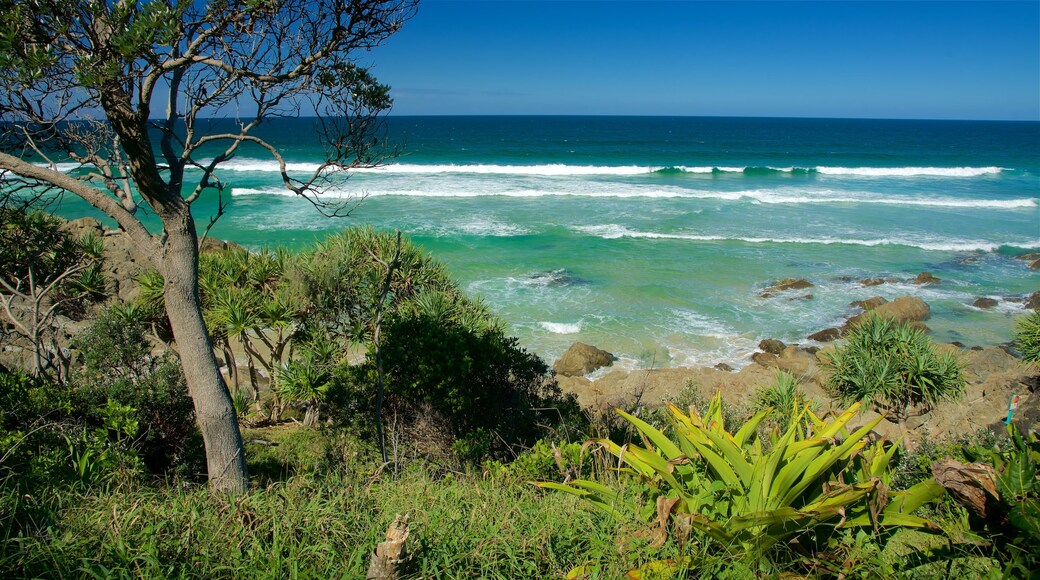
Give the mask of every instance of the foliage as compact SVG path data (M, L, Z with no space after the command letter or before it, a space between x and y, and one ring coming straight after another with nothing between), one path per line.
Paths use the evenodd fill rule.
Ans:
M829 372L828 383L833 395L844 405L857 401L863 401L891 414L902 424L918 408L929 409L939 402L959 397L966 385L963 375L963 366L955 354L948 351L939 354L923 331L904 324L898 324L885 317L872 316L851 328L846 337L845 344L834 351L826 354L822 364Z
M775 384L760 388L755 391L751 408L753 412L767 411L767 417L766 422L782 427L786 427L788 422L799 417L808 420L810 415L799 413L799 410L808 408L816 412L818 406L814 401L810 401L800 387L797 378L789 372L782 370L777 370Z
M548 367L541 359L519 347L515 338L508 337L494 325L483 324L475 329L465 326L471 305L457 298L444 312L424 310L421 305L413 305L390 320L385 324L382 355L386 378L386 416L396 416L406 431L420 424L444 425L443 432L419 434L420 438L428 439L447 436L449 446L455 443L455 453L465 459L476 460L487 454L503 456L511 445L534 442L538 435L538 408L556 407L566 414L574 407L573 401L562 397L557 386L547 379ZM370 355L365 363L351 369L339 383L337 396L341 417L356 408L373 409L376 377L374 357ZM557 419L555 411L547 420Z
M47 214L0 205L0 344L6 341L8 335L17 336L32 354L32 360L21 363L35 375L45 375L61 382L67 380L69 361L61 336L62 325L57 316L82 318L88 305L105 297L106 282L100 266L100 251L95 240L87 239L81 242L72 238L62 226L63 221Z
M1027 361L1040 364L1040 311L1035 311L1029 315L1016 321L1016 332L1014 340L1014 344L1021 354L1023 359Z
M757 428L768 412L759 412L734 434L724 429L720 395L716 397L702 416L694 408L687 414L670 404L675 440L636 417L617 411L641 432L643 446L632 443L621 446L607 439L593 440L626 466L619 471L639 478L643 485L642 503L621 497L617 489L592 480L576 480L567 484L539 483L542 487L560 490L583 498L614 517L650 522L657 543L663 545L670 536L682 546L692 534L703 534L725 552L744 555L762 566L766 560L785 560L795 554L816 557L836 538L835 531L859 528L893 531L900 528L933 529L932 523L910 514L918 507L940 496L943 490L930 480L903 491L888 491L889 464L897 446L869 445L864 439L880 417L849 434L843 430L859 409L858 403L830 421L821 420L805 407L797 411L808 416L811 428L804 428L801 419L792 421L784 433L771 435L767 442L757 435Z
M202 471L199 459L201 440L194 419L194 409L176 359L167 354L152 356L152 346L145 333L145 323L134 311L123 308L114 308L106 311L74 341L82 357L82 365L73 376L72 404L87 420L89 424L103 425L103 410L115 405L129 408L135 427L131 442L150 472L158 474L169 473L196 474Z
M1014 576L1035 571L1040 567L1040 433L1032 432L1022 435L1013 423L1007 426L1010 441L1005 451L995 448L965 448L964 452L971 459L989 467L992 480L982 487L987 491L983 527L984 533L997 547L1006 563L1005 575Z
M543 480L566 481L573 479L589 477L593 471L593 454L587 453L584 445L577 443L555 443L540 438L531 448L523 451L513 461L504 464L493 459L485 463L484 468L490 475L507 476L524 481Z

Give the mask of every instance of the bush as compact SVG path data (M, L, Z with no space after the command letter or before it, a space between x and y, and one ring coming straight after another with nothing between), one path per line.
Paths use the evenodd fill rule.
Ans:
M129 407L137 427L133 443L149 472L156 474L196 475L202 473L202 442L195 423L193 403L187 392L179 362L168 354L152 356L152 345L146 337L144 323L133 310L117 307L106 311L74 341L75 346L81 352L82 365L74 375L73 404L91 425L103 425L105 409L114 404Z
M1027 317L1019 319L1016 323L1016 332L1014 343L1016 347L1022 355L1023 359L1029 362L1040 363L1040 312L1035 311Z
M878 443L870 446L865 439L880 417L847 435L845 427L858 411L858 403L828 422L820 419L804 408L783 433L764 440L756 431L767 412L759 412L733 434L724 428L720 395L702 413L687 414L670 405L674 435L670 437L634 416L617 411L641 433L643 446L633 442L621 446L607 439L592 440L624 464L622 472L637 476L643 484L641 496L630 502L616 487L590 480L576 480L566 484L540 483L542 487L563 491L590 501L592 505L622 520L648 521L658 546L670 540L680 544L710 542L718 553L735 554L763 572L776 572L771 563L820 558L842 538L838 530L880 530L876 540L883 541L899 528L935 529L930 522L910 515L912 511L943 493L934 481L926 481L904 491L888 491L889 463L897 449ZM677 568L682 563L664 562L658 567Z
M925 412L939 402L959 397L966 385L962 365L953 352L937 353L932 343L921 330L878 316L871 316L850 330L843 346L825 356L823 366L829 373L828 384L832 394L844 405L859 401L863 401L892 416L902 425L911 414Z
M798 381L794 375L786 371L778 370L774 385L758 388L754 393L752 405L752 412L757 413L763 411L767 411L767 418L766 422L773 426L784 428L796 417L808 417L800 411L807 408L816 411L818 406L814 401L810 401L800 387Z
M539 436L537 407L573 407L573 402L563 399L555 383L548 380L548 367L541 359L519 347L515 338L508 337L498 330L473 331L452 320L439 320L407 313L390 320L385 326L382 353L385 376L385 417L395 416L406 431L413 427L426 426L426 433L413 433L418 437L432 440L442 436L460 457L476 460L486 455L504 456L512 444L531 444ZM363 409L365 419L373 416L377 374L374 355L370 353L367 362L348 371L349 383L340 382L338 389L354 392L354 398L339 396L339 417Z

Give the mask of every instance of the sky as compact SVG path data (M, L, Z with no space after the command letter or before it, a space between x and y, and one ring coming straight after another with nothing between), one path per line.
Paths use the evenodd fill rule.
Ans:
M390 84L395 100L394 115L492 114L756 116L950 119L1040 120L1040 0L1025 2L828 2L480 1L422 0L418 14L383 46L364 57L382 83Z

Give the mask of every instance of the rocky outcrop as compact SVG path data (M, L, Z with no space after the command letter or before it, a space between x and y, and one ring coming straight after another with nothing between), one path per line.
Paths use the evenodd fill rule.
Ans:
M611 366L616 358L611 353L585 343L575 342L555 363L553 368L557 375L573 377L585 375L601 368Z
M761 351L775 355L779 355L787 346L782 341L775 339L768 338L761 341L758 346Z
M1025 304L1026 308L1036 311L1040 310L1040 291L1038 291L1033 293L1026 299Z
M824 342L830 342L838 339L841 335L841 330L837 328L828 328L812 334L807 337L810 340L823 343Z
M868 312L864 312L849 319L843 327L843 332L847 330L870 316L880 316L888 318L898 323L905 323L922 322L929 319L931 315L930 307L920 298L912 296L901 296L880 305ZM922 328L927 329L927 325ZM923 325L914 325L920 327Z
M869 287L881 285L887 282L885 279L879 278L868 278L860 280L860 284L865 287Z
M849 304L850 307L856 307L861 308L866 311L870 311L888 302L887 299L880 296L875 296L865 300L854 301Z
M929 272L924 271L920 273L915 279L913 283L917 285L921 285L936 284L942 281L940 278L936 277Z
M793 290L798 290L813 287L814 284L803 278L784 278L770 286L760 293L760 298L769 298L778 293Z
M998 305L998 301L994 299L987 297L978 297L972 304L973 307L983 309L992 309Z
M1026 261L1030 269L1036 270L1040 269L1040 252L1034 252L1025 254L1017 256L1016 255L1016 259Z

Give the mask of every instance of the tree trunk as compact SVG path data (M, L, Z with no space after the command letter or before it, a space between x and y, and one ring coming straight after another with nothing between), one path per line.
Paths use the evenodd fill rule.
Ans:
M165 304L190 395L193 401L197 420L205 445L209 480L212 491L236 493L244 491L248 488L248 474L237 417L231 396L221 374L201 312L198 285L197 239L194 222L186 205L183 210L172 215L166 212L162 216L167 237L162 250L159 267L165 279L164 295Z

